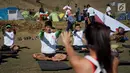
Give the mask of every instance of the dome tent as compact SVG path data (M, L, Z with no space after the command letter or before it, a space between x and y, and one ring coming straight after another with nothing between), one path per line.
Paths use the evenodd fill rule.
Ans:
M0 16L1 20L17 20L24 19L20 12L18 8L14 7L9 7L5 8L1 8L0 11Z

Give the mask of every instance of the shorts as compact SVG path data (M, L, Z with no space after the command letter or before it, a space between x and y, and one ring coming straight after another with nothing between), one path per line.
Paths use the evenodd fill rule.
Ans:
M76 50L82 50L82 48L87 48L87 46L85 45L80 46L74 45L73 44L73 48Z
M119 53L114 51L111 51L111 55L114 57L120 58L119 57Z
M3 45L1 49L1 51L11 51L13 50L9 47L12 47L10 46Z
M56 54L57 53L47 54L43 53L45 56L51 58L55 56Z

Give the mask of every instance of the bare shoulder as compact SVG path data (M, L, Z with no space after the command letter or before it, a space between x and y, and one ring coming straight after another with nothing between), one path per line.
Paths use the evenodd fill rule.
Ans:
M82 73L87 73L85 72L90 73L94 72L93 71L93 69L92 65L89 60L88 60L84 58L82 58L79 63L80 68L79 66L80 69L80 73L81 73L82 70Z
M89 69L90 68L92 68L92 65L89 60L88 60L84 58L83 58L80 63L82 64L80 65L82 65Z

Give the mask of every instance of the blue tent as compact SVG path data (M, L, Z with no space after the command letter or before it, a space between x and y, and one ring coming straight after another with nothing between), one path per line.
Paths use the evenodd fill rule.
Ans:
M9 8L4 8L0 9L0 20L12 20L14 19L9 18L9 15L13 14L15 15L11 17L14 18L12 17L16 18L14 20L23 19L22 15L20 13L18 8L14 7L7 7ZM12 13L13 12L15 13Z

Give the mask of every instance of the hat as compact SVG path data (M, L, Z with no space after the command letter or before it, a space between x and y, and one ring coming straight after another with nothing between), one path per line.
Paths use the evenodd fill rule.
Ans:
M11 28L13 26L10 25L6 25L6 28Z

